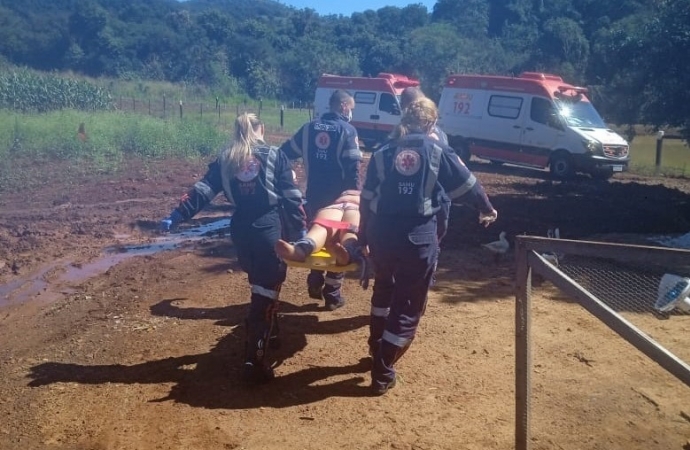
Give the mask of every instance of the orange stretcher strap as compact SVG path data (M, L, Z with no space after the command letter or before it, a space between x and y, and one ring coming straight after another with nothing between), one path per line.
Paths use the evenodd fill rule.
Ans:
M327 250L323 249L313 253L304 262L300 262L285 260L286 264L291 267L298 267L335 272L345 272L358 270L359 266L355 263L351 263L347 265L337 265L335 261L335 257L331 255Z

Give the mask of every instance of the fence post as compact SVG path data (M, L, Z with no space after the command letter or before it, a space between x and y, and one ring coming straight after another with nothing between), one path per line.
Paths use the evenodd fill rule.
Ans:
M148 112L150 116L151 114L151 100L149 97L148 102Z
M163 118L167 117L166 116L166 96L164 92L163 94Z
M133 96L132 101L133 111L136 111L136 101L134 97Z
M664 132L665 131L661 130L657 132L656 151L656 158L655 163L657 173L660 170L662 154L663 139L664 135Z
M258 115L259 120L261 118L262 106L262 99L261 97L257 100L259 100Z
M183 119L183 103L181 99L179 102L179 107L180 119Z
M200 120L203 120L203 103L201 103L199 104L200 108Z
M280 124L281 132L284 128L284 114L285 106L283 105L281 105L280 110Z

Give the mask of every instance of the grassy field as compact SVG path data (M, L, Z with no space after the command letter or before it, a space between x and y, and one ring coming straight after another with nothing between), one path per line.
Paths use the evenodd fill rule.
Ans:
M667 176L680 177L690 177L690 148L686 145L685 141L672 139L663 139L661 155L661 163L657 173ZM635 173L648 174L657 172L656 163L656 152L657 142L656 135L637 135L633 141L631 147L631 156L630 171Z
M243 102L232 104L193 102L183 103L180 113L180 103L164 106L160 103L131 100L118 105L118 111L85 111L64 110L41 114L25 114L0 109L0 190L31 182L22 165L28 160L47 161L56 158L73 160L75 166L88 165L100 171L117 171L125 155L132 155L147 159L170 157L206 158L218 151L232 136L234 121L238 114L245 111L259 114L266 125L271 144L277 145L311 118L311 110L303 108L282 107L275 102ZM655 167L657 136L639 134L632 142L630 172L647 175L658 174L664 176L690 178L690 149L682 140L664 139L660 168ZM85 133L80 136L79 131L82 124Z

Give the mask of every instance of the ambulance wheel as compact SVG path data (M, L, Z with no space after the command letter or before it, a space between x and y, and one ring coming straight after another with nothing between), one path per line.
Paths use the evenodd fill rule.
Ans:
M574 174L574 164L572 156L567 151L559 151L554 153L550 161L550 171L553 177L560 179L566 179L571 178Z

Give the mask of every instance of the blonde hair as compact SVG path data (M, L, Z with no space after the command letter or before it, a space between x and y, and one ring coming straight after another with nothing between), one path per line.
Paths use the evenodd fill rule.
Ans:
M429 134L438 119L438 111L435 102L425 97L416 100L409 104L405 109L401 120L394 130L391 136L392 139L398 139L408 134L416 133Z
M253 153L253 149L259 145L264 143L260 133L260 128L263 123L254 113L242 113L235 121L235 130L234 139L230 145L221 152L220 156L222 181L225 192L230 193L229 180L233 178L239 169L249 160Z

